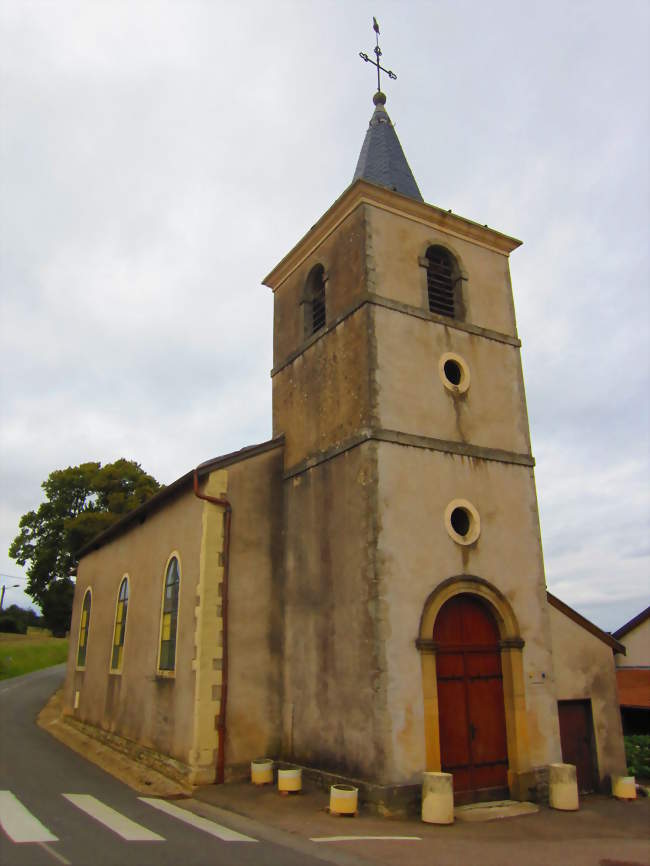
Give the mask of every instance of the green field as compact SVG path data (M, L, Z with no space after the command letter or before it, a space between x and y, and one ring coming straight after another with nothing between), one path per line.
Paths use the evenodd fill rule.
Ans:
M21 675L43 668L58 664L67 660L68 648L68 639L36 634L21 635L7 634L0 633L0 680Z

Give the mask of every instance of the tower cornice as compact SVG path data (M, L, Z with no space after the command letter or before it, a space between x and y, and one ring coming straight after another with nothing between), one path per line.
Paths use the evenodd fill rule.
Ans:
M436 206L425 203L361 179L353 182L291 250L261 282L275 292L282 284L341 223L357 208L363 205L370 205L431 227L449 236L464 239L506 256L521 245L522 241Z

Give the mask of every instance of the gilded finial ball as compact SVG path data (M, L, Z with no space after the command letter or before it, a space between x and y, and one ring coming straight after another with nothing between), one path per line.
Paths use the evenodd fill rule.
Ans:
M377 91L373 97L373 103L376 105L384 105L386 102L386 96L382 91Z

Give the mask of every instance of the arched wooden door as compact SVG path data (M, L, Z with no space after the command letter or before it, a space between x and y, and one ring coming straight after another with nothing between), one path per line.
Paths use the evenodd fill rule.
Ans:
M507 780L508 759L501 660L498 626L488 606L476 596L462 594L452 598L443 605L435 621L433 636L436 647L436 662L442 771L453 773L456 802L471 802L475 800L501 798L508 795Z

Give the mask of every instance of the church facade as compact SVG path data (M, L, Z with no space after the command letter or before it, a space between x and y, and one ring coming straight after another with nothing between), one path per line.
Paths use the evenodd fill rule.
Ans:
M626 772L612 655L624 647L546 592L531 445L508 259L520 241L423 202L379 92L353 182L263 281L274 293L273 439L205 463L174 482L91 543L79 560L65 696L66 712L76 720L146 749L196 785L244 776L252 758L266 755L340 778L360 780L378 801L414 794L424 770L452 771L457 799L542 796L547 766L572 755L573 740L589 743L585 761L593 771L582 787L604 787L610 774Z

